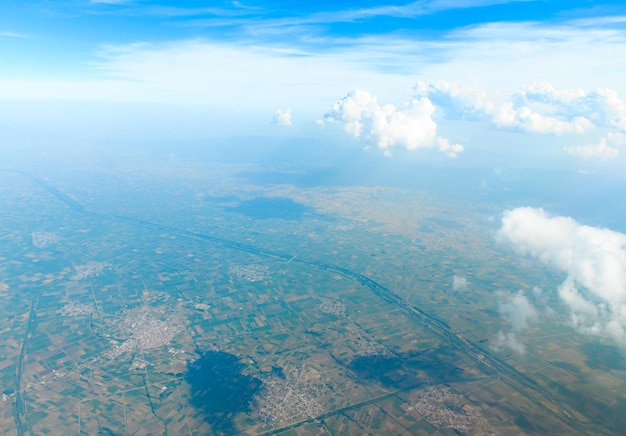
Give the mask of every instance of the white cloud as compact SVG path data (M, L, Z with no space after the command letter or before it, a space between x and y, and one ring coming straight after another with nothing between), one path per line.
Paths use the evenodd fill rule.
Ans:
M511 332L505 334L501 330L498 334L495 340L492 344L494 349L499 350L503 348L507 348L517 354L522 355L525 353L525 348L524 344L519 341L515 333Z
M216 16L208 20L212 26L228 26L226 34L238 35L225 41L218 31L213 39L174 40L153 42L142 40L120 45L94 47L91 57L63 65L52 78L44 60L32 55L26 64L17 56L11 63L14 67L0 73L0 100L103 101L129 103L190 104L217 115L242 110L249 119L264 120L278 108L289 105L300 120L315 119L350 88L367 89L382 102L398 102L398 95L418 79L435 84L441 79L439 94L416 95L418 102L426 98L450 118L480 119L494 126L495 111L508 101L513 107L504 107L497 120L502 129L525 132L562 133L588 130L589 124L582 117L598 127L597 139L585 137L585 142L565 142L561 137L556 148L594 145L611 130L623 131L626 120L623 101L617 95L626 95L626 84L621 73L626 67L626 57L614 55L626 51L626 34L615 26L606 28L608 20L544 22L487 23L453 30L438 38L393 33L385 35L337 36L323 30L328 17L297 16L290 23L247 16L234 18L235 10L227 7L233 13L229 16ZM379 8L358 8L337 19L351 20L376 15L419 14L421 9L464 7L467 2L442 0ZM431 146L453 156L460 152L462 146L444 141L451 122L440 122L436 112L437 134L444 138L434 139ZM129 15L139 10L154 14L189 15L202 11L183 8L153 8L135 3ZM480 137L480 147L492 145L487 135L477 135L481 126L467 128L467 139L457 141L469 146ZM525 88L519 88L521 83L541 81L553 82L559 90ZM555 112L554 108L563 109L568 98L596 109L582 112L577 104L571 104L571 111ZM511 135L511 146L529 144L522 135ZM620 93L602 89L585 93L585 98L577 97L578 86L585 90L607 87ZM574 155L602 155L603 151L582 149ZM240 123L223 123L224 130L237 131ZM396 147L406 147L407 142L390 135ZM539 100L538 95L557 101L551 106ZM475 85L460 86L470 78L475 78ZM30 71L27 78L15 71ZM488 84L489 92L476 83ZM398 104L397 111L405 111L404 105ZM180 19L175 26L190 22ZM612 120L602 128L604 118ZM101 10L94 4L90 12Z
M492 123L499 128L508 128L530 133L545 134L554 134L559 135L567 133L583 133L595 127L589 120L584 117L580 116L569 119L562 117L546 115L528 106L517 106L512 102L504 102L493 114Z
M355 84L382 84L388 81L400 82L402 75L391 72L381 73L363 65L360 61L354 62L353 56L339 50L326 50L319 53L287 45L283 46L227 43L196 39L155 43L139 42L131 44L101 46L92 58L85 62L92 69L84 79L52 80L44 78L39 80L9 79L0 74L0 99L145 102L176 104L201 104L255 111L261 116L289 102L292 111L313 116L323 112L340 95ZM256 65L263 68L251 68Z
M549 314L553 314L554 310L550 307L548 305L550 297L549 293L544 291L541 287L535 286L532 290L534 301L536 306L541 308L543 312Z
M534 321L537 317L537 312L521 290L518 293L512 296L506 296L504 301L500 303L500 313L510 322L512 330L517 333L518 333L527 328L529 322Z
M444 110L447 116L453 118L463 118L478 114L480 115L493 113L495 109L495 103L491 101L487 91L481 88L476 83L473 87L454 82L450 82L443 80L439 80L432 84L427 84L421 81L416 84L409 92L417 96L428 97Z
M567 274L567 278L558 289L560 298L569 306L574 326L586 333L608 335L624 345L626 337L624 330L626 323L626 235L606 229L582 225L571 218L555 216L551 216L541 209L529 208L518 208L506 212L496 238L498 242L509 246L518 253L536 258L542 262Z
M600 315L598 307L581 295L578 290L574 281L569 278L559 286L558 291L560 298L571 308L571 320L573 325L584 332L591 334L600 334L602 330L601 324L598 319Z
M466 9L508 3L520 2L525 0L431 0L426 2L422 1L415 1L400 5L387 5L330 12L318 13L303 19L295 19L295 23L302 22L307 23L316 22L326 24L330 22L352 22L356 20L382 16L389 17L414 17L431 14L436 12L454 9Z
M590 145L566 146L564 151L574 156L585 158L613 159L619 155L619 148L626 143L622 132L626 132L626 102L620 99L615 91L607 88L600 88L587 92L580 88L558 89L548 82L538 82L522 86L520 90L503 97L494 92L489 92L477 85L469 86L441 80L429 85L420 81L408 92L421 98L428 98L443 110L448 118L486 121L498 128L545 135L581 134L600 128L611 130L607 135L598 137L598 143Z
M582 26L575 21L553 25L531 22L482 24L452 31L437 40L418 38L400 38L394 35L331 38L311 35L309 26L292 26L290 37L275 39L275 33L264 31L269 20L236 21L251 32L240 37L241 45L215 40L178 40L151 44L144 41L102 48L95 53L94 69L78 80L80 87L73 91L75 72L84 68L85 64L75 65L67 80L50 87L46 77L21 83L17 80L0 81L0 98L17 99L37 94L41 98L97 100L102 98L101 83L116 80L120 89L108 94L106 100L179 102L246 101L247 106L268 103L270 111L297 94L300 107L292 106L299 113L313 102L324 102L320 111L347 89L359 87L386 99L413 83L416 77L433 82L444 78L452 83L474 77L499 91L513 90L525 81L551 80L562 86L611 87L626 93L621 73L626 66L626 59L614 54L626 51L626 34L616 29L605 29L603 23ZM89 81L98 73L104 73L105 77ZM263 65L259 70L250 65ZM286 27L280 22L278 29Z
M495 127L522 131L528 133L561 135L568 133L582 134L599 126L626 131L626 103L620 99L614 90L602 88L587 92L579 88L557 89L551 84L544 81L522 86L520 90L503 97L494 92L490 92L477 86L469 86L441 80L429 85L420 82L411 89L412 94L429 98L443 109L445 113L453 118L462 117L473 117L490 121Z
M598 143L593 145L585 145L569 147L564 147L564 151L574 156L584 158L595 158L603 160L616 158L619 154L619 147L626 145L626 136L622 134L610 133L608 135L600 138Z
M280 126L290 126L293 124L292 117L291 109L288 109L284 110L278 109L275 113L273 120L274 124L276 124Z
M476 8L490 5L525 1L529 0L431 0L427 1L420 0L400 5L384 5L369 7L359 7L351 9L321 11L310 14L301 14L277 18L266 18L262 20L257 16L251 16L245 19L235 21L226 19L198 19L185 22L185 26L203 27L230 26L239 26L253 34L275 34L297 33L304 30L311 33L320 31L320 26L326 27L330 23L351 23L378 17L396 17L413 18L446 10ZM239 2L234 2L234 6L240 6ZM250 6L245 9L254 10ZM263 11L261 8L254 9Z
M460 290L465 290L467 287L467 280L465 277L454 275L453 280L453 288L455 291Z
M533 306L524 294L521 289L517 294L511 295L501 294L502 300L499 307L501 315L509 322L511 331L507 333L500 331L492 345L495 349L508 348L516 354L525 354L525 347L522 342L518 339L518 335L528 328L529 324L537 319L537 312Z
M575 88L560 90L556 89L553 85L545 81L524 85L523 85L517 95L520 99L527 103L534 102L543 103L547 105L564 104L566 105L571 104L580 99L585 97L586 93L580 88Z
M524 104L537 107L542 110L557 114L558 116L569 117L575 121L582 118L593 123L598 126L612 128L622 131L626 131L626 103L619 98L616 91L608 88L600 88L587 92L579 88L558 90L552 85L546 82L538 82L533 84L524 86L521 91L513 96ZM585 121L579 121L579 130L575 133L581 133L587 129L584 125Z
M445 154L452 157L463 151L463 147L458 144L450 144L448 140L436 135L437 125L432 117L436 108L428 98L416 98L398 108L392 104L380 105L374 95L367 91L357 89L349 93L331 107L330 111L325 114L324 120L328 122L339 123L350 136L362 140L366 143L375 143L380 149L387 149L395 147L403 148L407 150L436 147Z
M456 158L458 154L464 151L464 147L460 144L450 144L446 138L441 137L437 137L435 141L439 151L452 158Z
M611 126L623 132L626 132L626 102L620 99L616 91L608 88L599 88L591 95L592 99L591 103L598 116Z

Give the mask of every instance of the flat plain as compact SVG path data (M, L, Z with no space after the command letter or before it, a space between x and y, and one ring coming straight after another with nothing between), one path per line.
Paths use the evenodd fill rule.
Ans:
M552 292L561 278L534 261L518 257L495 246L493 239L499 212L508 205L484 198L445 197L429 190L371 186L306 186L262 180L268 168L233 165L158 161L113 168L58 172L38 170L0 172L0 290L2 325L0 329L0 427L5 434L402 434L618 434L624 427L626 364L619 348L578 334L569 324L568 315ZM499 308L502 297L523 290L541 311L522 337L525 352L518 354L498 345L498 337L509 325Z

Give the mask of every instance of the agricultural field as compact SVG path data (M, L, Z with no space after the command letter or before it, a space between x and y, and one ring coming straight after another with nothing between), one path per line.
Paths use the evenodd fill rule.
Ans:
M4 434L442 434L611 434L624 428L626 362L615 344L591 341L572 327L568 312L553 292L563 277L537 262L513 254L493 243L502 204L488 197L472 198L450 197L427 190L374 186L311 186L266 181L268 168L156 161L137 169L131 162L120 168L56 173L49 171L0 171L0 297L1 301L0 426ZM537 308L519 324L510 305L521 294Z

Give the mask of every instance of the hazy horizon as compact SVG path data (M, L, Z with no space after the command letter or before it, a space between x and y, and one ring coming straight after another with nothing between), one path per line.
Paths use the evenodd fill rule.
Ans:
M0 331L0 432L17 435L60 434L618 434L625 427L626 366L626 56L626 6L617 1L454 0L335 2L230 1L73 0L6 5L0 18L0 288L2 327Z

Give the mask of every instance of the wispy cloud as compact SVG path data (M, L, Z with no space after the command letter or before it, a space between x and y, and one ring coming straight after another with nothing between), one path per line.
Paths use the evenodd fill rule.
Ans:
M535 22L502 22L481 24L448 31L443 36L432 39L409 30L399 34L389 33L385 35L367 34L356 37L337 36L327 33L324 26L317 27L317 20L309 16L272 19L254 19L241 21L227 18L206 21L206 25L240 26L239 40L304 49L314 54L331 52L340 53L344 58L360 63L362 67L417 76L428 80L449 79L466 80L470 77L476 77L498 89L512 90L510 85L543 80L570 87L592 84L622 90L623 81L617 72L623 70L626 62L615 54L626 50L626 34L621 30L595 26L580 26L574 21L555 24ZM506 76L497 72L507 70Z
M446 10L459 9L467 9L495 5L536 0L421 0L401 5L387 5L368 8L355 9L342 11L338 13L340 19L344 20L383 16L390 17L414 17L433 13Z
M308 28L319 25L326 27L328 24L361 22L378 18L404 18L409 19L432 14L448 10L477 8L494 5L531 1L535 0L421 0L404 4L375 6L363 8L341 9L332 9L330 4L325 4L324 10L319 10L306 15L289 13L292 11L284 11L267 9L263 10L266 16L264 20L259 20L260 16L254 16L247 20L215 20L205 19L188 21L185 25L202 27L225 26L240 26L249 30L260 30L269 31L273 28L278 29Z
M183 20L187 19L210 18L221 19L225 17L251 17L263 12L263 8L250 7L238 2L225 3L221 6L186 6L182 4L176 6L162 5L157 2L145 2L137 0L90 0L85 2L71 3L60 3L54 7L48 5L47 14L78 16L83 14L96 15L112 15L138 17L152 17L178 19Z
M89 2L93 4L101 4L116 5L120 5L133 4L137 2L134 0L90 0Z
M183 18L181 17L213 16L222 18L223 17L244 17L250 14L252 10L248 8L235 7L231 8L204 7L200 8L167 7L162 6L154 6L141 9L135 9L135 12L162 17L176 17Z
M626 15L616 15L611 16L606 16L587 18L572 20L571 22L577 26L584 27L600 27L598 26L606 27L614 25L621 25L626 24Z
M0 31L0 37L12 38L23 39L30 39L33 38L29 35L21 33L8 31Z
M98 54L100 60L92 65L108 77L152 87L154 91L151 98L168 100L202 102L218 101L235 104L245 100L247 107L266 106L279 107L299 96L297 100L322 112L339 95L344 93L347 85L352 82L370 83L380 77L379 73L365 69L348 59L341 59L342 53L311 53L287 46L283 47L216 43L202 40L190 40L161 44L140 43L129 45L103 47ZM386 79L395 76L392 74L385 74Z

